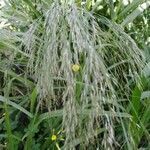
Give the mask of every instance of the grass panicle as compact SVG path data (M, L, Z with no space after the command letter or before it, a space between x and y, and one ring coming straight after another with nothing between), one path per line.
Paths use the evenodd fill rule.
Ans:
M0 86L7 85L7 79L3 79L5 75L9 78L13 78L11 87L6 96L3 96L3 89L1 91L0 101L4 103L7 99L7 104L4 111L8 113L5 119L8 127L7 132L9 142L15 130L11 127L12 115L20 110L22 114L29 116L26 120L28 126L19 137L23 142L24 149L30 149L33 145L37 148L40 144L46 148L52 149L56 146L59 150L60 145L65 149L85 148L93 149L93 145L102 149L115 149L116 147L128 149L134 149L144 134L149 138L145 127L150 119L146 115L150 112L146 108L144 115L140 115L140 110L142 110L142 105L140 99L141 94L144 100L144 94L148 95L149 91L143 94L139 84L142 69L144 65L144 57L141 50L138 47L135 42L124 30L122 26L113 21L117 21L117 12L122 19L124 13L132 10L130 7L126 7L124 12L120 13L121 3L120 1L117 11L113 10L117 7L110 0L108 5L98 11L97 7L92 9L93 5L92 1L86 1L84 5L80 0L75 2L73 1L45 1L47 0L29 2L28 0L18 1L11 0L7 6L3 11L9 14L5 16L11 25L0 31L0 48L2 55L0 65L1 79L5 81ZM104 17L105 12L105 7L108 7L107 15L112 12L110 16L112 21ZM22 101L22 103L12 100L11 96ZM14 108L13 113L8 111L8 107ZM141 127L135 135L134 132L138 129L137 124ZM96 13L103 10L102 16ZM97 6L102 4L102 2L97 2ZM137 86L133 92L132 90L135 85ZM8 17L13 11L13 16ZM34 136L40 133L40 137ZM52 139L53 134L57 136ZM9 12L9 7L13 8ZM13 143L9 143L11 148ZM124 20L120 19L120 23Z
M53 110L52 100L56 103L61 101L63 109L63 125L66 135L66 144L68 143L84 133L88 143L90 135L94 135L96 127L104 126L107 130L107 131L104 137L107 139L104 144L105 148L109 148L105 145L113 146L114 142L113 119L121 111L118 102L118 96L115 90L121 90L123 97L128 95L126 88L130 91L130 88L125 86L127 84L128 78L135 80L139 71L140 71L143 65L142 58L143 58L142 54L134 42L123 30L119 25L112 23L101 16L99 22L104 25L109 29L104 32L93 15L85 10L86 9L79 8L73 3L70 5L64 5L57 2L54 2L47 11L44 16L44 23L41 18L35 21L24 35L23 42L26 48L26 52L30 55L29 64L30 69L37 82L37 87L41 100L46 100L49 110ZM71 66L74 64L78 64L82 67L78 73L74 73ZM107 111L112 113L112 116L108 115L101 116L100 112ZM54 87L61 86L65 88L56 91ZM89 110L87 117L81 114L87 110ZM119 83L122 78L123 83ZM80 87L80 91L75 90ZM107 102L111 100L111 105ZM77 129L83 132L77 132ZM43 31L39 33L40 29Z

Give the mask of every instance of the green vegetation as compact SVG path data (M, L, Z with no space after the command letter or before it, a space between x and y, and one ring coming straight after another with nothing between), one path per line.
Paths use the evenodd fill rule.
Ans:
M99 0L95 1L89 0L84 1L80 0L7 0L1 2L0 13L0 96L0 149L17 150L57 150L86 149L93 150L97 149L104 150L115 150L119 149L126 150L146 150L150 149L150 56L149 18L150 12L150 1L142 0L124 1L126 0Z

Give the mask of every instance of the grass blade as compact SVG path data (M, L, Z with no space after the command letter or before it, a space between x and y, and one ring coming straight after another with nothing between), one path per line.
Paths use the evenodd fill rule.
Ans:
M124 16L130 12L130 10L137 8L139 4L140 4L146 0L135 0L125 8L118 16L118 18L120 18Z
M34 116L28 111L19 105L9 100L8 100L2 96L0 96L0 101L8 104L9 105L10 105L15 108L19 110L24 113L31 118Z
M131 22L138 16L143 13L143 11L147 9L150 5L150 1L149 1L147 2L146 2L141 5L130 14L125 18L121 24L123 26L124 26Z

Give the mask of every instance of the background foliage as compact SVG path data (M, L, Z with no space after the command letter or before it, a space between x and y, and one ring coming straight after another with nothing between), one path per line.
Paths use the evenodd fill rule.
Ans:
M21 149L29 150L32 149L97 149L146 149L150 148L150 137L149 133L150 127L150 53L149 46L150 42L149 31L149 10L150 1L142 0L125 1L123 0L100 0L94 1L90 0L84 1L76 0L75 3L71 1L33 0L10 0L6 1L1 1L0 20L0 124L0 148L12 150ZM80 69L75 71L72 69L72 65L78 65Z

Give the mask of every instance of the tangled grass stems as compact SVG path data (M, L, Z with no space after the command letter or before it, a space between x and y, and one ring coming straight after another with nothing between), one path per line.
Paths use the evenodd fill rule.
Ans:
M128 94L125 89L125 86L130 77L133 81L143 66L142 54L132 39L116 24L112 23L106 19L101 17L99 21L110 29L108 30L103 30L97 22L93 15L85 10L77 7L73 2L71 5L64 5L57 2L54 2L44 16L44 22L42 17L35 21L24 35L22 40L27 52L30 56L28 67L36 80L40 101L46 100L49 110L53 110L52 100L63 104L63 126L66 134L65 145L76 139L78 137L85 135L87 144L91 135L95 136L95 129L99 127L105 127L107 130L104 135L103 145L105 149L112 148L115 143L114 124L114 118L121 112L118 101L121 96L122 97L128 98ZM98 112L107 110L109 112L113 112L114 116L100 116ZM91 110L86 118L82 114L79 115L77 111L84 111L87 107ZM72 69L72 64L80 64L81 68L79 72L75 73ZM120 119L127 141L128 139L122 119ZM66 88L55 91L54 87L62 86ZM116 91L121 91L119 93L120 97L118 95ZM63 77L64 81L58 79ZM111 103L107 103L108 98ZM126 89L130 90L129 85ZM78 82L83 83L81 86ZM108 68L112 68L109 71Z

